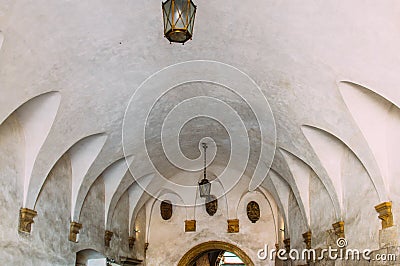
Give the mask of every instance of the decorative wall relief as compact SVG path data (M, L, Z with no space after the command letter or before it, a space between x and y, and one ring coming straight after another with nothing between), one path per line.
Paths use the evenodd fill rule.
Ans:
M196 220L186 220L185 223L185 232L195 232L196 230Z
M227 232L230 233L238 233L239 231L239 220L237 219L229 219L231 220L227 220L228 224L228 227Z
M249 219L252 223L254 223L258 221L260 217L260 209L258 203L254 201L252 201L247 204L247 215Z
M170 201L166 200L163 200L160 205L160 209L161 217L165 220L169 220L172 216L172 205Z
M217 212L218 208L218 199L213 195L210 196L210 197L206 199L206 210L209 215L212 216Z

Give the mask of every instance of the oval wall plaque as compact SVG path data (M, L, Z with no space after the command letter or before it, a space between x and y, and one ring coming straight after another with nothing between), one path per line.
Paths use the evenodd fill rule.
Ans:
M247 204L247 215L249 219L252 223L254 223L258 221L260 217L260 209L258 203L254 201L252 201Z
M160 209L161 217L165 220L169 220L172 216L172 205L170 201L166 200L163 200L160 205Z
M212 195L207 199L206 206L206 210L209 215L212 216L217 212L218 206L218 201L216 197Z

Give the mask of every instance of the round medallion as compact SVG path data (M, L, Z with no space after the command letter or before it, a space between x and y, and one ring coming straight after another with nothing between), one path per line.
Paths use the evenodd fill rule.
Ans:
M254 223L258 221L260 217L260 209L258 203L254 201L252 201L247 204L247 215L249 219L252 223Z

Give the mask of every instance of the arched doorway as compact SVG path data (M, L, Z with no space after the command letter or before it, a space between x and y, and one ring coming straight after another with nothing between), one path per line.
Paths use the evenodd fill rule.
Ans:
M178 266L190 266L194 265L199 258L205 254L209 252L221 253L221 251L226 251L237 255L246 266L254 266L254 264L245 252L235 245L220 241L210 241L198 245L190 249L181 259L178 264ZM213 266L215 265L210 265Z
M75 265L78 266L83 266L92 265L96 262L93 261L102 260L106 260L105 256L99 252L93 249L85 249L76 253L76 261Z

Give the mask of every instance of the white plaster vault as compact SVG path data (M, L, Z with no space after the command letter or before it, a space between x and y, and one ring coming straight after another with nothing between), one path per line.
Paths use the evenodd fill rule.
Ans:
M217 1L195 0L198 7L193 39L184 45L169 44L162 36L161 1L0 0L0 215L0 259L13 265L73 265L95 259L130 257L145 261L148 265L175 265L188 250L198 244L213 240L224 241L238 246L258 265L275 264L258 260L256 252L265 245L284 247L283 240L290 237L292 248L305 249L302 233L312 231L312 248L325 248L333 222L344 221L346 238L351 248L382 249L380 238L381 223L373 206L392 201L395 225L400 215L400 165L397 160L400 147L400 25L400 2L395 0L379 1L291 1L287 0ZM205 211L195 185L201 179L202 152L200 143L205 140L209 143L208 164L209 174L222 179L213 181L212 193L219 196L217 213L211 218ZM18 233L18 218L20 207L38 211L30 234ZM260 220L253 225L246 216L246 204L252 200L258 201L261 211ZM172 219L165 222L160 216L159 201L165 199L174 203ZM70 221L83 224L77 243L68 242ZM227 233L227 219L240 219L240 233ZM196 232L185 232L184 220L197 220ZM104 245L104 230L113 231L110 247ZM129 237L136 239L133 248L129 247ZM179 183L179 190L169 182Z

